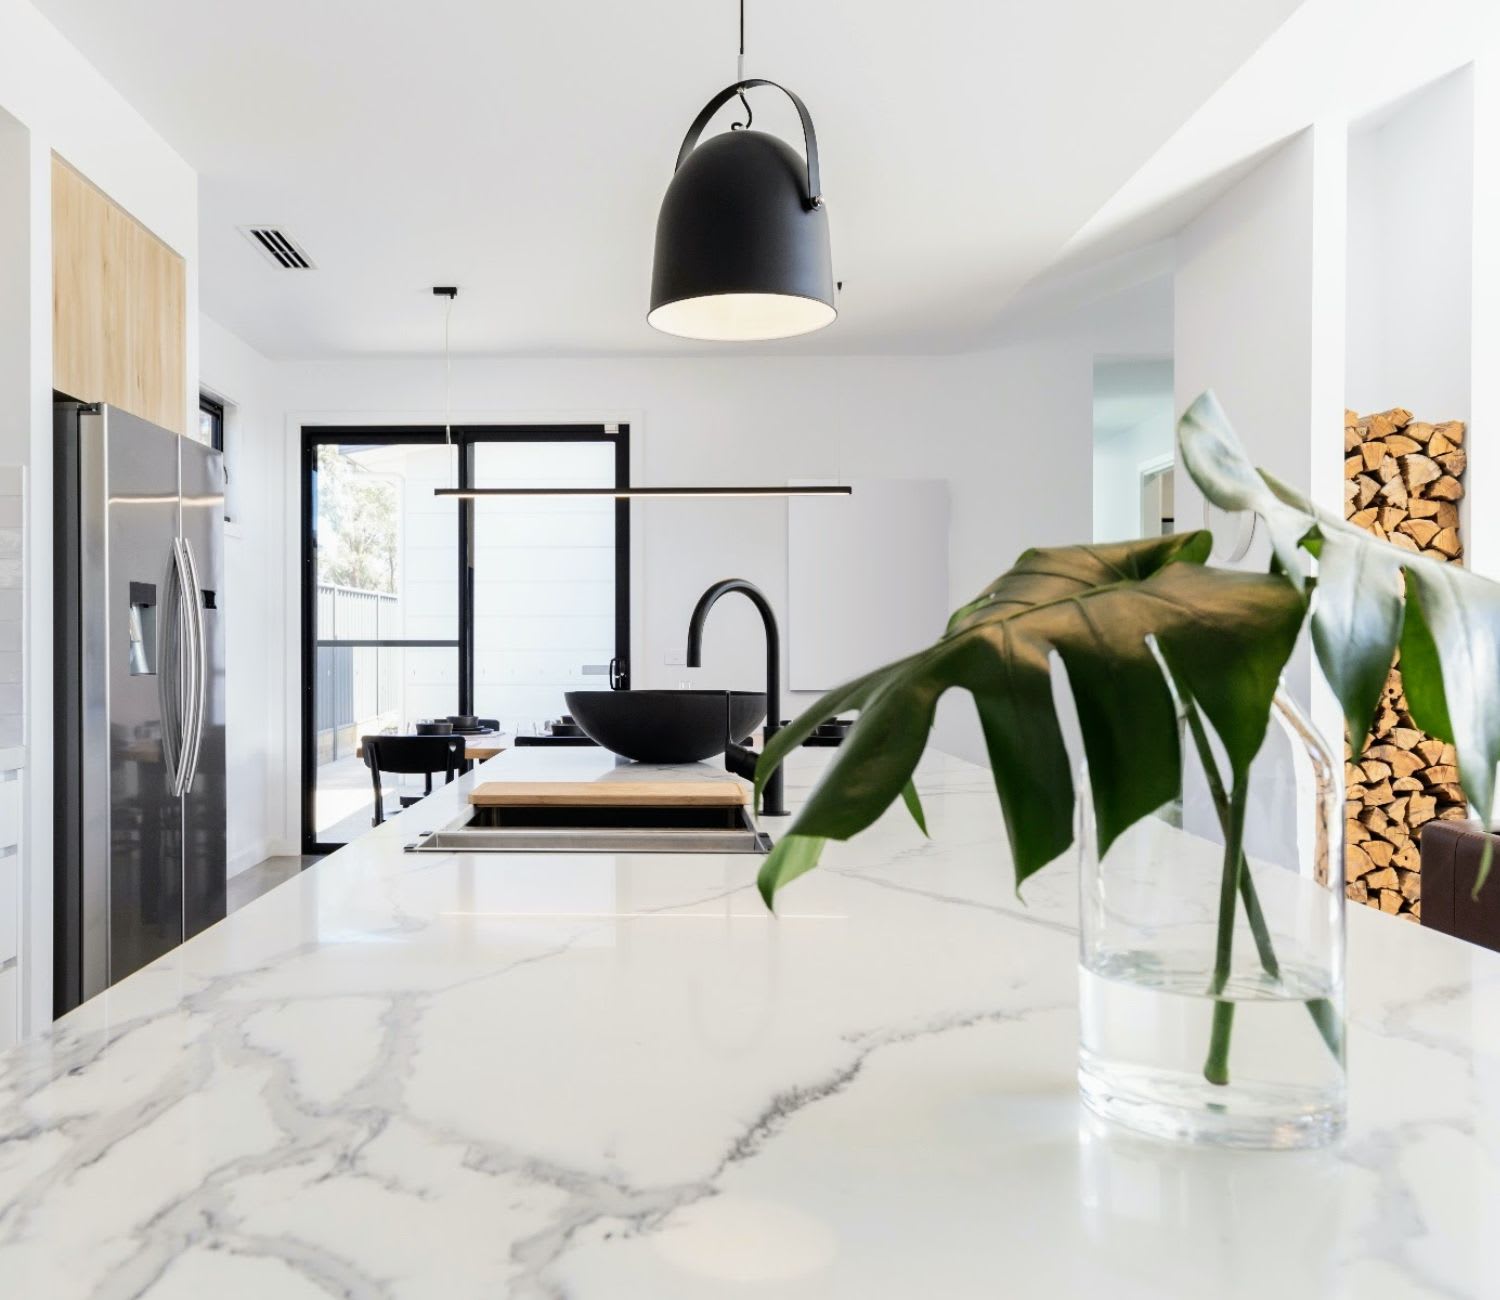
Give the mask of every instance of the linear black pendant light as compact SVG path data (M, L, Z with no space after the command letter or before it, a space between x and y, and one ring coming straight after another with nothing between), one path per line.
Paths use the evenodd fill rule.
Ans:
M570 487L497 487L440 488L434 490L434 496L467 499L506 498L591 498L608 497L618 499L755 498L848 496L852 494L852 486L829 485L744 486L740 485L718 486L621 487L588 488Z
M788 337L823 328L836 318L828 220L820 186L816 136L809 110L796 94L772 81L744 78L744 0L740 0L740 60L738 81L717 93L696 117L682 143L673 176L662 203L657 226L649 324L669 334L712 341L749 341ZM806 162L782 139L750 128L751 119L698 145L702 132L717 110L737 94L750 115L745 90L768 86L786 93L799 113L804 135Z

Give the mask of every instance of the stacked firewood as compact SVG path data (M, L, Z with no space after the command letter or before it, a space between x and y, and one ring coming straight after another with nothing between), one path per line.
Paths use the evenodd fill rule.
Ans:
M1454 747L1424 733L1412 721L1403 687L1398 659L1392 669L1372 729L1357 754L1346 738L1346 887L1349 898L1419 922L1421 913L1420 828L1434 819L1464 819L1468 804L1459 783ZM1345 511L1347 520L1398 546L1450 563L1462 560L1458 504L1463 495L1465 425L1459 421L1431 424L1414 421L1410 412L1399 408L1364 417L1345 412Z

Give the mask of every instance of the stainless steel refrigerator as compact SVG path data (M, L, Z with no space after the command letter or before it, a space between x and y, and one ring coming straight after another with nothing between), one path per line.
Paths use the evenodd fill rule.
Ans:
M59 401L55 407L55 474L56 765L54 1004L60 1015L225 916L225 663L222 619L224 479L221 454L116 408Z

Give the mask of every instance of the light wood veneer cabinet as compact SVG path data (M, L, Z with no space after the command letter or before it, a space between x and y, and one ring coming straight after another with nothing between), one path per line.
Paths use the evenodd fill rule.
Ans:
M112 404L173 431L187 432L185 265L181 257L61 159L54 156L52 170L54 388L77 399Z

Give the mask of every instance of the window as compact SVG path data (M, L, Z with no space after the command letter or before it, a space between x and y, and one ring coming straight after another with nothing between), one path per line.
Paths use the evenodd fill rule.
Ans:
M199 418L199 439L219 452L224 452L224 409L223 404L205 395L200 395Z

